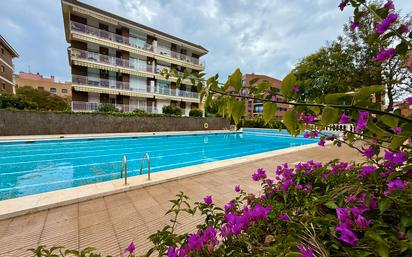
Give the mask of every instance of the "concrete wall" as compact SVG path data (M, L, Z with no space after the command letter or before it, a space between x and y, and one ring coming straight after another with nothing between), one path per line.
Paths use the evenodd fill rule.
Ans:
M53 112L42 112L20 111L0 110L0 136L25 135L73 134L94 133L142 132L159 131L187 131L204 130L204 123L207 122L209 126L207 130L219 130L225 128L229 128L230 124L227 120L220 118L170 117L123 117L107 115L95 114L63 113Z

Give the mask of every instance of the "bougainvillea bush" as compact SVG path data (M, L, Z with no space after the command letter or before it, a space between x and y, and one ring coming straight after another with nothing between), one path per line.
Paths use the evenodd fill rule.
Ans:
M242 73L237 69L223 86L219 84L217 75L204 80L202 74L186 74L177 80L189 79L202 90L201 95L207 102L218 99L220 114L232 119L237 125L243 115L245 103L250 97L264 102L263 120L270 122L275 116L277 103L289 104L294 107L285 113L282 122L291 135L303 133L305 137L319 137L319 148L329 141L337 148L344 144L357 150L364 158L364 162L352 163L336 160L325 163L309 161L293 165L285 163L268 170L258 169L251 174L251 179L262 186L258 194L251 194L234 185L237 197L223 206L215 206L212 195L205 196L203 201L190 206L188 197L181 193L172 201L173 205L168 213L174 216L169 225L150 236L153 246L145 256L191 257L214 256L298 256L306 257L319 256L412 256L412 160L411 156L412 120L401 115L399 111L384 112L380 100L386 89L381 85L362 87L352 92L328 95L308 100L305 96L304 85L291 73L283 79L280 94L264 81L254 81L253 95L242 95ZM358 29L366 13L375 15L378 21L374 29L375 41L391 37L395 38L393 47L383 48L376 54L375 62L379 65L396 56L404 61L406 67L412 70L411 43L412 34L409 30L409 24L400 24L394 3L390 1L369 5L367 1L357 0L342 0L339 5L341 11L350 6L354 8L353 29ZM193 215L200 213L205 221L198 225L194 234L177 234L175 228L181 212ZM80 252L53 248L38 247L32 250L35 256L80 256L99 257L91 247ZM346 124L353 128L338 135L324 135L321 131L332 124ZM135 256L136 246L133 241L125 250L126 255ZM175 71L164 72L165 76L179 76ZM412 96L404 100L412 105Z

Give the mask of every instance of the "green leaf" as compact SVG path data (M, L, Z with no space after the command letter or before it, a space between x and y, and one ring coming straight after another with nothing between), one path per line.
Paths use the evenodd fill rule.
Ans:
M321 123L322 125L327 126L331 124L336 123L339 119L339 110L335 108L327 106L323 109Z
M249 81L249 85L253 85L258 81L259 81L260 78L255 78Z
M297 132L298 120L296 114L296 113L293 109L292 111L288 111L284 113L283 119L282 123L283 122L290 134L295 135L296 135L300 132L298 130Z
M341 104L341 99L344 98L350 97L351 95L347 93L335 93L333 94L329 94L324 97L324 102L327 104Z
M402 42L397 45L396 48L396 53L400 55L405 55L407 53L408 49L408 42L404 40L402 40Z
M226 90L229 86L233 87L235 91L235 92L239 92L243 85L242 82L242 74L239 68L237 69L236 69L234 73L231 74L229 78L225 85L224 89Z
M325 203L325 206L329 208L330 209L334 209L338 208L338 207L336 203L332 201L329 201Z
M379 93L377 92L382 92L385 90L384 86L378 85L380 86L373 86L363 87L356 92L355 97L358 101L362 100L366 100L370 98L372 94Z
M231 116L233 119L236 125L238 124L241 118L244 113L245 109L245 105L244 101L238 101L234 100L236 101L232 102L232 106Z
M412 227L412 216L402 216L401 219L400 223L401 227L406 228Z
M301 253L297 252L290 252L286 254L285 257L297 257L301 256Z
M407 140L408 140L409 137L407 136L394 136L391 142L391 150L395 151L396 150Z
M387 245L385 244L377 244L375 247L376 254L377 252L380 257L388 257L389 255L389 249Z
M391 128L396 128L398 126L399 120L398 118L388 115L382 115L384 116L380 116L380 119L383 123Z
M373 133L379 136L387 136L391 137L392 135L392 134L388 132L377 126L374 122L369 119L368 121L367 128Z
M287 97L288 96L292 95L292 91L294 86L296 86L297 82L296 76L291 71L282 81L281 88L280 90L282 95Z
M381 214L385 212L391 205L392 204L392 200L389 198L383 198L378 201L378 207L379 209Z
M266 102L263 107L263 117L265 124L268 124L275 116L277 108L276 104L270 102Z
M316 115L320 114L320 107L316 106L308 106L308 109L315 113Z

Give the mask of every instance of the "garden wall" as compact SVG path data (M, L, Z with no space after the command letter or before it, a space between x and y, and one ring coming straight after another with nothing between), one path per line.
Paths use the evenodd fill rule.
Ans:
M161 131L189 131L204 130L204 123L208 123L208 130L220 130L225 128L229 128L230 124L226 119L218 118L177 117L164 117L136 116L128 117L100 114L69 113L47 112L23 111L0 110L0 136L25 135L71 134L98 133L142 132Z

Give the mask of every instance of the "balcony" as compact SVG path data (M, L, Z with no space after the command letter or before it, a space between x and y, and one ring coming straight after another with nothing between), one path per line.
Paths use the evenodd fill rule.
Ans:
M71 57L82 60L89 61L101 64L121 67L138 71L147 72L153 73L152 65L148 65L148 64L136 61L137 60L131 61L115 57L110 56L88 51L77 49L71 49Z
M142 88L134 88L129 86L131 85L127 82L123 82L114 80L103 79L91 77L73 75L72 80L73 85L81 85L97 87L110 89L114 89L125 90L133 92L155 94L170 96L184 97L189 98L198 99L200 95L196 92L194 92L176 89L170 89L170 87L166 87L162 86L158 83L155 87L149 86Z
M127 37L103 30L90 26L83 24L77 22L71 21L71 30L78 32L83 34L90 35L103 39L122 44L136 48L141 49L148 51L153 51L153 45L147 43L142 40L134 40L128 37Z
M115 107L120 111L125 112L131 112L137 109L144 111L148 113L163 113L156 108L152 106L133 105L123 104L111 104ZM72 110L75 111L85 111L89 112L94 111L98 111L99 107L103 104L105 104L106 103L85 102L78 101L74 101L70 104L72 105Z
M130 37L127 37L103 30L87 25L72 21L70 22L71 30L82 34L89 35L97 37L101 39L108 40L117 43L144 50L153 52L160 55L164 55L172 58L192 64L201 66L205 67L204 62L200 62L198 58L193 57L180 53L171 50L166 48L160 47L156 47L141 40Z

